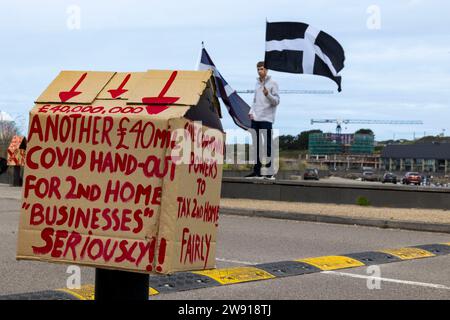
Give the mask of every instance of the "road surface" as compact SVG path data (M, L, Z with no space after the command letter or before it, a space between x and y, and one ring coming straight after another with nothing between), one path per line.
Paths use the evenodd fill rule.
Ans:
M217 267L228 267L320 256L341 254L425 244L450 242L450 234L418 232L303 222L296 221L222 215L220 219L217 253ZM382 282L379 289L368 289L368 267L326 272L209 288L152 296L152 299L450 299L450 255L380 265ZM26 261L16 261L15 256L19 209L19 199L0 199L0 295L64 288L68 277L66 265ZM82 284L94 284L94 269L81 267Z

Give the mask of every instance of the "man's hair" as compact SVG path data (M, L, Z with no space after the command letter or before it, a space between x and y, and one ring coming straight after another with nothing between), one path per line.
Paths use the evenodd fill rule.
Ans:
M261 67L265 67L265 65L264 61L259 61L256 66L257 66L257 68Z

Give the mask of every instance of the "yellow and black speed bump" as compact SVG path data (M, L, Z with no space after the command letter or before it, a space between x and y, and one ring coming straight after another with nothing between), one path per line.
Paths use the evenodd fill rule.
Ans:
M409 260L433 257L436 255L426 250L421 249L412 247L407 247L405 248L393 249L389 249L379 250L382 252L390 254L395 256L401 259L402 260Z
M352 268L357 267L364 266L364 263L346 256L341 255L339 256L326 256L310 258L295 260L297 261L306 263L314 266L323 271L328 271L342 269Z
M46 290L48 291L43 291L28 293L15 294L0 296L0 300L79 300L79 298L69 293L57 290Z
M305 258L292 261L286 261L260 264L252 266L227 268L177 273L166 276L150 276L150 283L149 296L168 293L227 285L292 276L315 273L323 271L352 268L377 264L379 265L394 262L398 262L440 256L450 254L450 243L423 245L392 249L354 253L350 254ZM78 289L62 289L4 296L0 296L0 300L94 300L94 285L85 285Z
M215 269L200 271L195 271L192 273L203 275L211 278L219 282L220 284L225 285L253 281L270 279L275 278L275 276L261 269L254 267L238 267L219 269Z
M196 289L204 288L209 287L218 286L221 284L213 279L207 276L202 275L189 272L181 272L170 275L164 276L150 276L150 287L155 289L161 293L166 293Z
M361 262L367 265L384 264L388 263L401 261L401 259L393 255L387 253L381 252L371 251L367 251L369 252L363 252L350 254L346 254L346 256L352 258Z
M69 294L79 300L95 300L95 287L92 285L88 284L88 285L81 286L81 288L77 289L58 289L57 291L63 292L64 293Z
M264 270L273 275L277 277L282 277L293 276L311 273L322 271L316 267L306 263L294 261L281 261L283 262L268 263L255 265L256 268Z
M414 248L417 248L425 250L430 252L436 255L445 255L450 254L450 245L440 244L433 244L429 245L426 245L414 246Z

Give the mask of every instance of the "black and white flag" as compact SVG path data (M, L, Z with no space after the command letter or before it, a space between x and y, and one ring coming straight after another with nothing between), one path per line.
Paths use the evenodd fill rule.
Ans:
M219 98L221 98L234 122L238 126L247 131L251 126L251 121L248 114L249 114L250 108L249 106L225 80L217 69L205 48L202 48L201 56L200 61L198 66L198 70L206 70L210 69L213 71L217 90L217 94Z
M265 68L277 71L293 73L313 74L328 77L337 83L339 93L341 90L341 77L339 73L344 67L345 54L341 45L330 35L307 24L298 22L275 22L271 23L267 22L266 31L266 39Z

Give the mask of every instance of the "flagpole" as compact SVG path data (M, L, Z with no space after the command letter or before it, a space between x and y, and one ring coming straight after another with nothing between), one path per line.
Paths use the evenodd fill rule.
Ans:
M194 70L199 70L200 62L201 62L202 50L205 49L204 45L204 41L202 41L201 44L202 47L200 51L199 57L198 57L196 66L194 66Z

